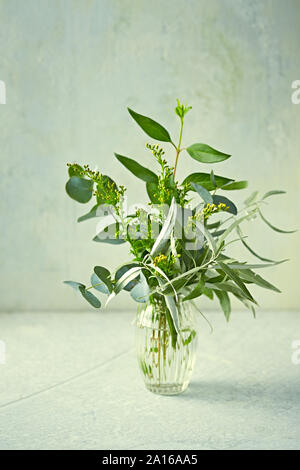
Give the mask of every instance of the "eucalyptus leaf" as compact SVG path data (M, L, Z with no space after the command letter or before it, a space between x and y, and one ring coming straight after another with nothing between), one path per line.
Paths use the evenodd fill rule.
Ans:
M200 185L195 183L191 183L191 185L196 192L198 193L205 203L206 204L212 204L213 202L213 197L204 187Z
M190 183L195 183L200 185L206 189L206 190L211 191L215 189L215 187L211 180L211 175L208 173L203 173L199 172L201 173L193 173L187 176L183 182L182 184L184 185ZM227 183L234 181L233 180L233 179L222 177L223 176L214 175L215 184L216 184L218 188L223 188L221 187ZM191 188L192 191L195 188Z
M93 192L93 182L89 180L76 176L72 176L66 184L66 191L69 196L73 199L80 203L87 203L91 199Z
M119 230L118 224L112 224L107 226L104 230L100 231L93 239L93 241L101 243L106 243L114 245L117 245L125 243L127 241L123 238L120 238L118 234Z
M99 308L101 307L101 303L99 299L93 294L84 287L81 287L80 285L79 290L80 292L87 302L95 308Z
M95 289L104 294L109 295L110 293L110 292L107 287L98 277L95 273L92 273L91 278L91 284L93 287Z
M148 301L149 299L150 290L146 279L142 271L141 272L139 276L139 279L135 286L131 289L130 294L133 299L137 302L144 303Z
M81 222L92 218L98 217L97 212L98 206L99 208L98 204L94 206L93 206L91 210L87 213L85 215L81 216L77 219L77 222Z
M222 187L222 190L237 190L244 189L248 187L248 181L244 181L246 180L242 181L237 181L227 184Z
M206 225L207 229L214 229L219 227L221 223L221 221L217 221L217 222L209 224Z
M217 205L221 203L226 204L226 207L228 207L227 213L228 212L234 215L237 215L238 211L237 212L237 208L233 202L227 198L223 196L215 195L212 196L213 200L213 203Z
M147 183L156 183L157 185L158 179L157 175L147 168L144 167L134 160L130 158L115 153L116 158L132 173L138 178L146 182Z
M158 204L159 202L159 195L158 197L159 191L158 184L156 183L147 182L146 185L147 194L148 194L150 201L154 204Z
M111 293L113 289L113 285L111 279L111 275L109 271L109 270L104 267L100 266L95 266L94 268L94 272L101 281L105 284L109 291Z
M229 158L231 155L223 153L205 144L201 143L197 143L190 146L186 149L190 156L194 159L200 162L205 163L215 163L223 161Z
M213 232L212 236L215 238L220 237L225 231L225 229L224 229L217 231Z
M213 170L211 170L210 177L211 182L215 189L216 187L217 189L217 183L216 183L214 174Z
M99 299L93 294L87 290L85 285L84 284L73 281L64 281L65 284L69 285L82 295L82 297L86 300L95 308L99 308L101 307L101 303Z
M68 171L69 176L70 178L74 176L82 177L81 176L81 172L83 172L83 168L79 165L77 164L76 166L74 165L69 166Z
M137 113L129 108L128 107L128 111L132 117L143 130L147 135L156 140L160 141L171 142L171 138L167 130L161 125L152 119Z

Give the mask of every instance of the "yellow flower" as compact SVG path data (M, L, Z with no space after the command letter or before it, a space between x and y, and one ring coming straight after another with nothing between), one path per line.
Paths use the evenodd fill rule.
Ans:
M161 263L167 261L167 257L163 254L161 254L157 256L153 259L153 264L156 266Z

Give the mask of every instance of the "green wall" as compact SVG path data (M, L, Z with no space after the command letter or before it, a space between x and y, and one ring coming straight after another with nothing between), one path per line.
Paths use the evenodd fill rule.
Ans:
M132 201L145 201L144 185L136 180L114 160L113 151L137 158L147 166L152 165L151 156L144 148L146 138L127 114L126 106L159 119L175 136L178 128L173 109L177 97L194 106L187 118L183 141L187 143L203 141L233 155L230 161L215 165L217 173L250 180L249 189L239 196L239 200L254 190L286 189L286 196L271 199L264 212L277 226L299 228L299 182L300 106L291 103L291 83L300 77L300 2L296 0L181 0L0 0L1 42L0 77L6 84L6 105L0 105L1 131L0 136L1 179L0 310L84 309L88 306L60 281L67 278L87 282L93 266L98 263L112 268L129 259L126 247L111 248L91 242L95 229L94 221L76 225L76 218L86 212L87 207L78 205L65 195L66 161L88 162L129 187ZM263 274L282 289L282 295L262 290L257 297L262 308L299 309L299 235L279 235L256 220L249 228L249 242L269 258L291 258L290 262L267 271ZM184 176L203 167L182 154L177 174ZM111 304L111 308L136 307L130 298L123 294ZM246 259L248 253L240 249L238 254Z

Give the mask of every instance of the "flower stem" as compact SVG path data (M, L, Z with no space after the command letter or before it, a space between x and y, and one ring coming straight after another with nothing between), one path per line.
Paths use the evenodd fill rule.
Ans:
M176 149L176 156L174 168L173 175L175 179L175 175L178 161L179 155L181 151L180 147L182 138L183 126L183 119L182 117L181 122L180 132L178 145Z

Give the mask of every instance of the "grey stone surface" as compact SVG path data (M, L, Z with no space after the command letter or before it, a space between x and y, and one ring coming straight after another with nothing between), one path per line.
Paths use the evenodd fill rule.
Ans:
M131 323L135 313L48 313L0 314L0 339L6 343L6 364L0 365L0 449L300 449L300 367L291 363L292 342L300 338L300 313L259 313L256 322L246 313L234 313L230 325L226 324L221 314L209 314L215 330L211 336L206 324L199 321L200 341L196 366L190 387L182 396L164 397L153 395L145 389L137 368L134 347L134 328Z

